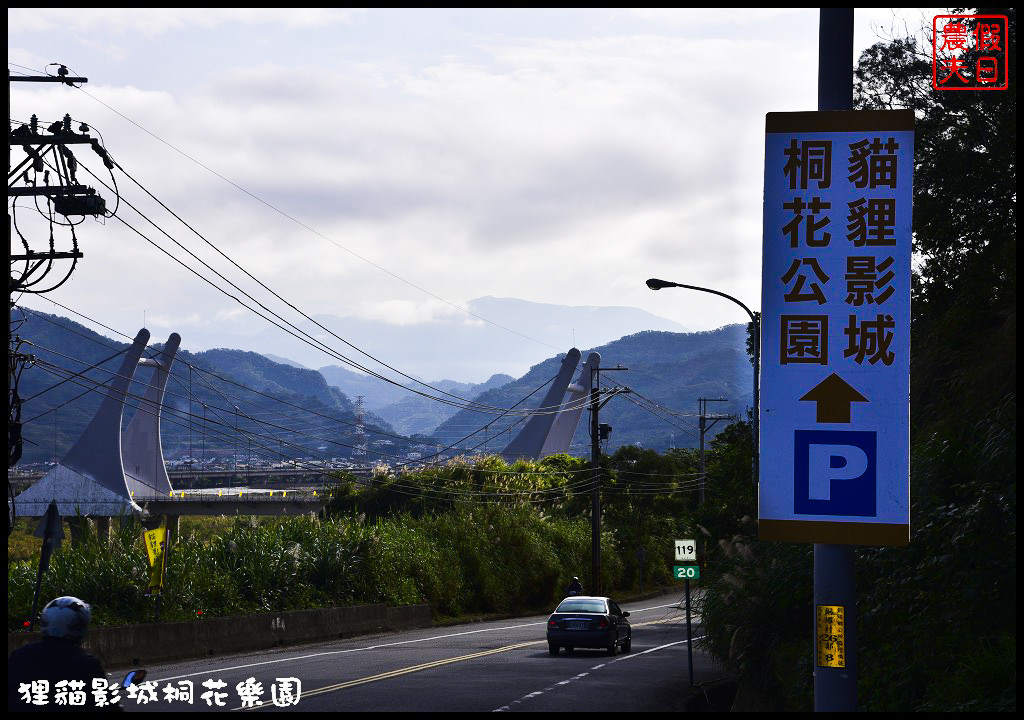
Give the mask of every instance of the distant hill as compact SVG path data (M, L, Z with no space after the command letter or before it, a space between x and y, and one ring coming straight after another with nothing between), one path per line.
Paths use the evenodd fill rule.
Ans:
M693 333L641 332L595 348L602 355L602 367L625 366L629 371L606 372L601 375L602 387L614 384L629 386L636 394L613 397L600 413L600 420L613 426L608 448L612 450L622 445L639 443L646 448L664 450L670 447L695 447L698 443L698 398L727 398L726 402L709 403L709 413L734 415L745 418L746 409L751 406L752 368L745 347L747 328L743 325L729 325L713 331ZM476 434L458 447L471 448L483 442L478 451L500 451L521 426L506 430L515 420L482 413L463 410L439 426L432 435L438 443L450 445L491 422L491 429ZM519 379L482 394L475 400L498 407L510 407L556 374L562 355L541 362ZM573 455L590 455L588 413L584 412L572 444ZM543 389L521 407L537 407L543 394ZM708 439L728 423L724 421L715 424L707 434ZM648 401L685 415L681 417L649 405ZM584 360L591 350L581 353Z
M208 459L251 455L273 462L285 457L348 458L356 436L353 403L343 392L329 385L318 371L278 363L254 352L216 348L195 354L180 349L167 388L166 407L161 421L165 457L169 460L185 456ZM25 443L21 465L62 458L92 417L102 401L96 383L108 383L121 364L121 356L110 358L130 344L107 338L67 318L31 311L16 333L31 344L22 347L42 361L24 370L19 385ZM372 413L364 418L370 447L378 431L395 434L387 422ZM141 397L152 371L139 369L129 394ZM391 437L388 453L401 453L411 444ZM124 421L129 420L138 402L128 399ZM48 364L82 376L61 382L68 374ZM153 338L150 347L160 347L160 338Z
M457 412L458 408L407 392L405 397L399 401L377 409L377 414L392 425L400 433L406 435L420 434L429 435L442 423ZM477 384L443 380L429 383L435 388L467 400L472 400L482 393L506 384L515 380L510 375L496 374L483 383Z
M380 379L335 365L322 367L318 370L327 381L353 399L363 395L365 406L394 427L402 435L428 434L457 411L456 407L431 400L408 390ZM496 374L483 383L460 382L446 379L426 383L434 388L468 400L475 398L478 394L512 381L514 377L503 374ZM407 380L405 386L435 395L436 391Z
M305 366L292 360L269 353L262 353L264 357L265 357L276 363L304 369L310 369Z
M243 462L247 455L273 462L285 457L349 458L356 439L353 395L366 395L365 424L371 459L403 459L408 451L424 451L418 440L400 437L415 434L433 437L430 446L453 444L475 432L461 447L499 452L509 441L508 427L518 418L454 409L377 380L336 366L313 370L279 362L254 352L219 348L196 353L180 350L164 403L175 412L164 410L163 429L165 458L231 458ZM697 398L727 397L727 402L710 404L710 412L743 415L750 404L751 368L745 350L746 326L730 325L711 332L683 333L649 331L630 335L598 347L605 368L620 364L629 371L602 373L602 384L628 385L636 394L615 397L601 410L601 421L613 425L609 449L632 443L659 450L697 445ZM21 347L41 361L23 372L19 386L25 441L21 465L61 458L95 413L101 398L95 383L108 383L128 343L107 338L69 319L32 311L15 333L32 344ZM443 380L429 383L445 392L502 408L510 407L555 375L560 361L556 355L536 365L518 380L499 373L480 384ZM590 454L585 412L571 448L576 455ZM130 393L141 396L151 371L140 368ZM130 418L136 402L129 399L124 422ZM533 407L540 401L541 391L522 407ZM675 415L651 405L650 401L683 415ZM708 434L712 435L726 425L720 421ZM154 348L162 338L150 338Z
M479 297L462 304L469 313L450 309L432 318L413 322L324 314L315 315L315 320L349 342L419 378L453 378L462 382L482 382L496 373L519 375L546 356L568 350L574 343L581 347L600 345L643 330L683 332L689 329L672 321L637 308L617 306L576 306L534 302L513 298ZM313 369L336 362L331 356L255 318L241 318L229 327L197 328L189 331L190 348L230 347L265 353L269 348L278 356ZM326 337L328 344L347 355L351 350L337 339ZM324 331L311 324L303 328L318 336ZM350 392L343 384L327 379L352 397L360 393ZM373 362L354 354L362 362Z
M358 397L362 395L367 406L375 410L400 401L410 393L401 387L387 382L366 374L354 371L338 365L330 365L319 368L318 372L322 375L328 384L337 388L354 401Z

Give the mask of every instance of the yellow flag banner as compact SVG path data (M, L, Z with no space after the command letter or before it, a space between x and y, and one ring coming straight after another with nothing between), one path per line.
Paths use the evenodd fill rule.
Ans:
M166 545L167 531L166 527L162 527L144 532L144 539L147 551L150 568L146 590L146 594L159 594L163 585L166 555L165 551Z

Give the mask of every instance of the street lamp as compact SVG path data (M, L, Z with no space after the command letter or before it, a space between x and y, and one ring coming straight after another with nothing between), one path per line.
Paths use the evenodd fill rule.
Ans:
M684 288L709 293L723 297L742 307L749 317L754 327L753 340L754 361L753 388L752 398L753 402L752 433L753 444L752 449L752 473L755 487L759 478L759 381L760 359L760 325L758 317L743 303L737 299L725 293L707 288L652 278L646 281L647 286L653 290L674 287Z

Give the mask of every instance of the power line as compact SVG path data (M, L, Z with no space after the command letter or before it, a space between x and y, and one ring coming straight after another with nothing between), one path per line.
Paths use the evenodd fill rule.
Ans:
M558 348L492 321L423 288L362 256L306 224L245 188L226 177L154 133L114 108L82 89L78 88L84 94L176 152L270 209L294 223L368 264L396 279L458 310L489 324L536 343L558 350Z
M591 481L585 477L583 480L572 481L558 487L526 490L511 492L485 491L469 491L452 488L440 489L425 488L396 481L388 485L385 489L399 488L399 493L403 490L415 490L415 493L404 493L428 497L432 494L446 499L453 494L471 497L498 497L529 496L558 493L588 485ZM553 473L526 473L510 469L490 471L505 477L514 477L519 475L540 474L547 476L560 474L560 470ZM72 382L84 386L79 380L86 380L94 385L87 390L97 392L111 389L109 385L86 378L75 378ZM259 441L267 439L268 436L250 432L243 432L248 438L257 438L257 445L273 455L281 456L271 448L259 445ZM44 370L60 375L63 368L44 361L42 365ZM159 414L160 410L154 411L140 404L137 411L152 414ZM139 396L126 392L126 396L138 401L143 400ZM489 472L484 469L466 469L474 473ZM220 431L227 440L233 437L231 433ZM171 408L180 415L192 415ZM230 425L214 422L214 425L223 425L230 430ZM312 466L312 470L323 471L322 467ZM242 447L241 442L235 441L235 447ZM271 436L270 440L280 440Z
M349 425L355 425L353 423L321 414L304 407L295 405L276 397L257 391L242 384L231 380L205 369L199 367L186 361L182 361L185 365L199 374L201 380L212 390L223 397L236 409L233 400L238 400L245 403L241 398L230 398L226 396L217 389L205 381L202 376L205 372L221 380L237 386L243 389L288 405L320 416L324 418ZM438 457L447 450L457 447L457 445L476 434L487 427L487 426L471 433L443 449L424 459L423 462L429 461L430 459ZM64 325L48 318L44 315L31 310L32 309L26 309L33 313L34 316L39 317L51 323L68 329L83 337L89 337L76 332ZM549 383L551 382L551 378L543 383L530 393L513 405L513 408L522 403ZM84 362L76 358L73 358L37 345L37 347L41 347L45 350L52 353L84 364ZM405 438L378 431L371 430L373 433L408 441L408 438ZM174 374L172 369L171 377L180 385L184 387L183 383ZM484 443L480 443L467 451L471 452L479 447ZM252 418L249 414L245 416L255 422L260 422L256 418ZM215 412L218 410L228 412L228 410L221 408L215 408ZM529 416L524 416L517 422L521 422ZM108 329L114 332L119 332L108 327ZM499 415L492 423L500 419ZM267 409L263 409L268 412L275 412ZM129 337L121 333L117 333L125 337ZM95 342L99 342L92 338L88 338ZM107 343L99 343L101 344L109 346ZM290 423L293 419L288 417ZM193 402L190 394L190 402ZM176 395L172 391L171 395ZM205 403L200 403L205 406ZM54 303L59 305L59 303Z
M421 485L412 485L396 481L389 484L386 489L412 496L451 500L488 497L515 497L544 495L574 491L586 492L593 481L586 477L581 480L573 481L552 488L534 488L514 492L461 490L456 488L425 488ZM685 481L669 483L646 483L633 481L632 485L641 485L645 487L609 487L613 492L636 495L651 494L669 494L685 488L696 481ZM271 455L283 457L280 451L261 444L268 436L246 431L242 432L249 440L256 439L257 449L264 449ZM509 470L490 471L505 477L539 474L549 476L563 474L564 470L544 473ZM62 367L43 361L43 369L57 374L68 373ZM94 385L88 391L110 390L109 385L91 380L87 380ZM160 415L160 409L153 411L145 404L141 404L137 411ZM490 472L486 469L466 468L467 473ZM232 435L228 432L219 433L231 443ZM171 408L179 417L183 415L196 416ZM78 380L80 375L67 378L77 384L82 385ZM236 447L244 447L239 439L232 443ZM228 424L214 421L214 425L221 425L230 428ZM308 448L288 443L293 446L309 452ZM325 468L313 466L314 471L322 472ZM128 393L133 400L142 400L138 396ZM632 473L645 476L657 475L646 473ZM430 472L430 467L420 472ZM171 419L172 424L181 424ZM251 453L246 457L251 462ZM270 436L270 440L281 440ZM167 406L160 403L161 409ZM624 474L630 471L619 470ZM586 468L578 472L587 472Z
M197 402L204 407L204 423L212 422L216 425L222 425L225 427L232 427L231 425L221 413L241 412L241 408L233 404L231 400L213 386L208 384L208 387L219 394L232 405L231 409L223 408L207 403L196 401L192 395L187 396L191 404ZM279 430L310 438L318 442L325 442L349 449L352 449L354 446L327 438L319 437L297 429L293 424L289 426L285 426L265 420L253 417L247 413L243 413L244 417L257 425L265 427L271 430ZM59 373L65 379L61 383L69 381L79 377L90 369L97 369L110 375L116 377L125 378L125 376L115 371L99 367L95 364L81 372L72 374L71 371L61 366L45 360L40 359L39 363L48 367L43 369L47 369L52 373ZM191 412L191 410L186 413L164 402L155 403L160 408L167 408L172 413L182 416L198 419L198 416ZM34 346L48 353L74 361L83 364L87 364L87 362L59 352L41 345L35 344ZM399 460L405 465L410 464L408 459L383 452L371 450L369 452L394 460ZM212 409L221 421L210 421L205 414L207 408ZM87 392L99 386L109 389L108 385L89 379L89 382L94 383L94 388L87 388ZM414 461L418 464L422 464L426 466L431 457L436 457L440 455L440 452L425 459L421 459ZM57 409L52 407L51 409L32 418L33 420ZM171 395L177 397L187 397L176 393L170 392ZM59 406L60 408L78 398L77 397ZM310 449L303 446L296 446L308 451ZM263 436L251 435L254 437L260 437L264 439L268 436ZM279 440L281 439L272 435L271 439ZM337 419L324 416L329 420L335 420ZM290 423L293 419L286 416ZM50 366L54 370L49 370ZM449 449L455 446L449 446ZM133 378L126 378L130 380Z
M117 217L123 224L174 261L220 292L267 321L314 348L325 352L332 357L393 385L436 401L468 409L478 409L482 412L497 412L505 414L503 409L485 405L460 397L429 385L407 375L362 350L324 328L334 336L381 365L417 383L455 399L456 402L418 391L377 373L334 350L270 309L197 256L127 200L118 197L122 201L189 255L275 318L280 320L302 335L300 336L248 305L162 247L121 217ZM84 164L79 164L101 184L110 189L103 181ZM312 322L317 322L275 294L280 299ZM208 244L222 252L186 223L188 227ZM553 406L552 412L557 412L562 406ZM125 172L123 168L115 163L118 168ZM238 264L230 261L245 272Z

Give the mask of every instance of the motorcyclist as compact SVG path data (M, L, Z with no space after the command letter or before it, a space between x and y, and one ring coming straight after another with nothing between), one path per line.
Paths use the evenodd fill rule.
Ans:
M583 588L577 576L574 576L571 582L566 591L567 596L575 596L583 594Z
M106 674L99 660L84 649L82 643L91 619L90 605L75 597L63 596L50 601L41 612L41 640L22 646L11 653L8 659L8 711L40 711L45 712L64 710L74 711L119 710L117 706L105 706L94 692L93 680L99 678L106 684ZM33 698L46 700L45 704L31 703Z

